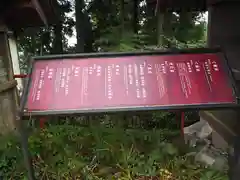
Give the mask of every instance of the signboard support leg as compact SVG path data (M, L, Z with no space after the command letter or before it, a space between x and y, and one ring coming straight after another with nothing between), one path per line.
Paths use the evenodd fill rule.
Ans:
M181 112L181 135L184 140L184 131L185 117L185 113L183 112Z
M21 121L21 119L19 116L19 121L17 121L17 126L19 134L22 147L23 154L26 168L28 172L28 179L31 180L35 180L33 167L31 159L31 157L28 147L28 136L24 127L24 125Z
M41 117L39 120L39 125L41 129L44 129L45 127L46 118L45 117Z

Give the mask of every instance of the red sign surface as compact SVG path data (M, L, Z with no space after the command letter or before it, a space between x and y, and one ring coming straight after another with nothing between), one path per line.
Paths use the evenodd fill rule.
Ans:
M32 76L26 107L27 111L63 111L88 110L129 108L146 107L156 107L186 105L225 104L234 103L235 99L233 95L232 88L229 83L227 74L224 69L220 58L215 54L180 54L178 55L127 56L121 57L82 58L68 59L39 60L35 61L33 69Z

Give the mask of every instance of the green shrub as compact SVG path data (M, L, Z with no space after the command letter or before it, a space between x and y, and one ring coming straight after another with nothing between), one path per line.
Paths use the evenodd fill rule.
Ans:
M197 179L212 175L222 177L220 180L224 179L224 174L220 174L204 168L194 163L192 159L184 156L180 156L177 148L167 141L180 132L174 132L167 130L152 130L126 129L117 127L113 128L108 128L100 125L96 126L82 127L70 125L58 125L48 127L43 130L35 130L29 140L29 148L33 158L33 163L37 179L69 179L73 178L86 179L130 179L139 176L162 176L166 175L166 170L173 177L178 177L178 179ZM5 179L26 179L26 172L24 167L22 154L19 143L15 136L5 136L0 138L0 175Z

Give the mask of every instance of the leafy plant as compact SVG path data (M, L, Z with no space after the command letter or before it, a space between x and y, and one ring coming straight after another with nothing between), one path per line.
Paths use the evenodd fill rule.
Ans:
M30 151L32 155L35 172L37 179L51 179L51 180L75 178L76 179L91 179L95 180L99 179L138 179L141 177L175 177L180 180L213 178L211 179L222 180L226 179L226 175L221 172L215 172L211 169L207 169L196 163L191 158L179 155L178 149L169 142L172 136L169 130L159 130L126 129L119 127L109 128L104 125L91 126L87 127L80 127L76 125L57 125L50 126L43 130L35 129L29 140ZM3 179L24 179L26 176L21 149L16 137L10 136L0 138L0 174Z

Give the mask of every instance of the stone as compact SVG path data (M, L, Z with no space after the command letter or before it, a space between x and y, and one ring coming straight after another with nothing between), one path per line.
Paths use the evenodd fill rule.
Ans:
M207 140L209 136L210 136L212 132L212 128L210 126L205 120L201 119L199 122L195 123L190 126L184 128L184 134L185 142L191 146L191 147L195 147L197 143L199 140L203 141Z
M195 160L196 162L200 162L206 165L207 166L209 166L214 169L219 170L226 170L228 166L228 161L226 153L223 153L223 151L221 151L210 145L207 145L201 149L195 156Z
M223 157L224 156L220 156L216 158L215 157L215 161L213 165L212 164L212 168L216 169L217 170L222 170L227 169L228 163L228 162L227 158Z
M207 165L208 166L212 166L215 162L214 156L213 158L211 155L210 155L206 153L198 153L195 157L195 161L203 163Z

